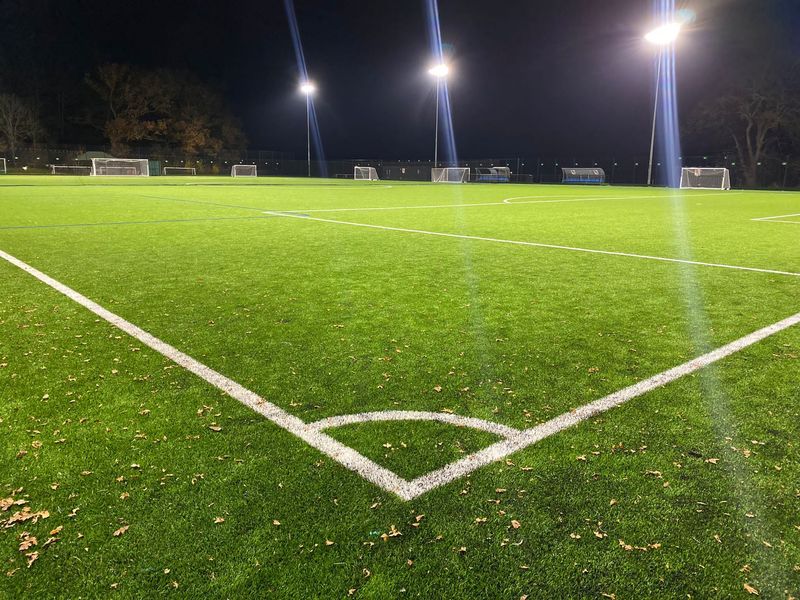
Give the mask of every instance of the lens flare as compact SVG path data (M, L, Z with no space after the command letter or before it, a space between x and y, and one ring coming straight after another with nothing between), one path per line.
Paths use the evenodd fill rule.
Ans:
M444 46L442 42L437 0L425 0L428 30L431 53L434 59L434 65L428 72L437 79L437 88L439 112L438 118L442 128L443 150L444 160L440 161L445 166L457 166L458 162L452 119L452 112L447 83L447 76L450 71L445 58Z
M327 178L327 170L319 126L313 99L316 88L309 78L306 60L305 58L296 15L293 0L284 0L288 20L298 69L300 76L301 86L300 90L306 97L312 139L316 156L319 166L319 176Z

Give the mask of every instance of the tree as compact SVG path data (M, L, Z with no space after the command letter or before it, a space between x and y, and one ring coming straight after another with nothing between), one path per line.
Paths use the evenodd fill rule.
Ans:
M725 94L717 99L700 105L696 111L690 127L694 134L710 134L720 136L735 148L746 187L757 187L758 164L779 148L779 143L787 134L800 128L800 105L797 94L793 92L792 80L777 80L770 77L759 80Z
M107 64L98 68L96 74L85 81L101 100L101 128L111 143L113 152L121 153L128 144L147 141L179 148L189 157L204 153L216 154L223 148L239 148L246 144L240 126L227 110L222 96L188 72L163 69L150 71L117 64Z
M39 125L34 112L28 103L21 98L13 94L0 94L0 135L5 141L11 152L12 157L16 156L19 145L26 140L36 140L41 133Z
M151 74L136 70L127 65L115 64L107 64L99 67L94 77L86 77L87 84L101 98L103 114L100 118L103 132L110 142L114 153L120 154L124 153L128 143L146 140L157 141L166 129L166 123L156 115L168 109L168 103L161 80Z

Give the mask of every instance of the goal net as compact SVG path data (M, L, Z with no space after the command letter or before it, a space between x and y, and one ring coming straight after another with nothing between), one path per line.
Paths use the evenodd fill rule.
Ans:
M569 184L605 184L605 171L601 168L576 168L562 168L562 183Z
M377 171L374 167L370 167L354 166L354 180L363 180L378 181L379 179Z
M162 172L164 176L171 175L187 175L192 176L196 175L196 168L186 167L163 167Z
M0 173L5 174L7 174L7 168L6 159L4 158L0 158Z
M682 168L680 185L681 189L707 189L730 190L730 176L728 168Z
M95 176L141 176L145 177L149 176L149 163L148 159L129 159L107 158L93 158L90 175Z
M231 173L231 177L257 177L257 169L256 165L251 165L237 164L232 166Z
M508 183L511 179L511 171L509 167L481 167L475 169L474 181L486 183Z
M50 165L50 170L52 175L69 175L84 176L91 175L92 167L88 166L68 165Z
M468 183L470 176L470 169L457 167L455 168L442 168L434 167L431 171L431 181L437 183Z

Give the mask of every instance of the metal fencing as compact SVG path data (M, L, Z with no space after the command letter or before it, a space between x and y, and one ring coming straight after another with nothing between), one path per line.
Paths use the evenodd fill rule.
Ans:
M460 161L457 165L439 163L439 166L468 167L474 171L481 168L508 167L511 172L511 183L561 183L563 167L599 167L605 171L607 184L616 185L646 185L648 165L646 157L609 158L605 157L549 157L486 158ZM295 158L291 153L262 150L224 150L214 155L188 156L176 149L139 147L127 150L125 158L147 158L151 161L150 175L162 175L164 167L191 167L197 175L229 175L233 164L252 164L257 166L259 176L305 177L308 171L308 161ZM391 160L367 158L311 162L312 177L352 178L355 166L375 167L381 179L404 181L431 181L432 160ZM70 166L90 165L92 157L113 156L109 147L61 147L20 148L13 157L0 150L0 156L7 159L8 173L50 173L50 165ZM771 157L760 162L757 166L755 187L763 189L800 189L800 157ZM730 155L681 156L682 165L689 167L726 167L730 170L732 187L737 188L745 187L740 165L735 157ZM653 166L654 185L663 185L666 179L662 162L656 161ZM56 169L63 174L67 169Z

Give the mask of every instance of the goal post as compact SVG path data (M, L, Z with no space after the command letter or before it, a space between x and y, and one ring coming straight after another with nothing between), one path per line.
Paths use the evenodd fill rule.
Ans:
M435 167L431 171L431 181L435 183L465 183L469 182L470 176L470 168L454 167L447 167L443 168Z
M600 185L605 183L606 179L604 169L596 167L589 168L571 167L562 168L562 183L567 184L589 184Z
M0 158L0 174L7 174L7 163L5 158Z
M728 168L688 167L683 167L681 173L680 189L702 189L731 190L730 175Z
M72 165L57 165L53 164L49 165L51 174L54 175L88 176L92 174L92 167L88 166Z
M130 176L149 177L149 159L130 159L108 158L92 158L91 176Z
M163 167L162 172L164 176L174 175L195 176L196 174L196 168L192 167Z
M377 170L373 167L354 166L354 180L360 180L379 181Z
M257 169L256 165L236 164L232 166L231 173L231 177L257 177Z

